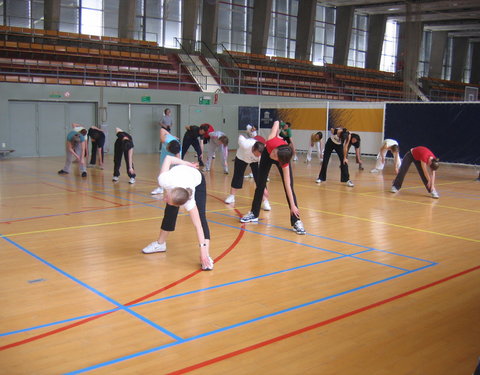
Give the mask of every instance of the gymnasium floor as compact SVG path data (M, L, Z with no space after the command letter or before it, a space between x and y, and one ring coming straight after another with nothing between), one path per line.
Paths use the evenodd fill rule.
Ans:
M293 165L297 198L307 235L299 236L290 230L288 209L277 170L272 169L269 187L272 212L262 211L259 224L239 224L238 217L249 211L255 183L247 178L234 206L224 204L232 178L223 174L218 162L207 175L208 195L207 216L212 234L211 254L216 264L212 272L200 272L197 240L188 215L179 217L176 231L169 236L166 253L143 255L140 249L156 239L163 214L162 196L150 196L158 171L158 155L134 155L138 182L130 186L123 166L119 183L112 183L112 161L108 155L105 171L88 169L89 176L83 180L76 171L64 177L55 173L63 166L64 157L0 160L0 249L2 256L0 271L0 374L280 374L404 374L439 375L472 374L480 356L480 182L475 181L479 171L473 167L441 165L436 178L440 200L429 198L413 165L399 194L389 193L394 171L390 160L383 174L370 174L375 158L364 158L365 170L360 172L350 156L350 171L354 189L339 183L338 158L332 157L326 184L315 185L320 162L303 163L304 155Z

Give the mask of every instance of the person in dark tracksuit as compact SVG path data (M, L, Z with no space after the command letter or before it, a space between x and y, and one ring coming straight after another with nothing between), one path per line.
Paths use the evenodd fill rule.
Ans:
M336 151L340 161L341 178L341 182L346 183L347 186L351 187L355 186L350 179L348 167L348 145L350 144L351 136L350 132L345 128L330 128L331 134L325 145L322 165L316 183L322 183L326 181L328 164L332 152Z
M134 169L133 160L133 150L134 146L133 141L131 135L116 127L116 133L117 139L114 145L114 168L113 181L117 181L119 180L122 155L125 159L127 173L130 179L129 181L130 185L135 183L136 174Z
M87 167L91 168L95 167L98 159L98 169L103 169L104 157L105 134L102 129L95 127L96 126L91 126L88 131L88 136L91 141L92 148L89 166Z
M202 157L202 148L200 145L199 138L203 139L203 136L207 133L209 128L208 124L204 124L200 126L193 125L185 126L186 130L182 142L182 153L181 157L183 159L190 146L192 146L197 154L197 156L200 167L203 167L204 165Z

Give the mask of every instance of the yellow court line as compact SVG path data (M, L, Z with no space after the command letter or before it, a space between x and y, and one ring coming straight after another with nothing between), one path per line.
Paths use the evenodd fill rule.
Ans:
M76 226L38 230L34 231L5 234L0 235L0 238L8 237L8 238L17 236L44 233L54 232L66 230L79 229L112 225L130 223L145 221L162 219L164 216L154 216L156 217L134 219L130 220L126 220L120 221L91 224ZM207 210L207 212L214 212L229 211L232 209L227 207L227 208L219 210ZM188 213L179 213L179 216L184 216L188 215Z
M480 213L480 210L474 210L463 208L449 206L438 204L439 200L434 200L430 198L431 202L429 203L414 201L398 198L398 195L393 195L389 198L385 199L394 199L397 201L415 204L429 206L433 204L437 207L460 211L476 213ZM352 190L352 188L348 191L339 190L324 188L322 190L332 191L334 192L346 194L354 194L368 197L373 198L378 198L378 196L373 196L373 194L378 194L388 192L387 190L382 191L378 191L366 192L358 193ZM312 186L308 185L297 184L296 186L306 187L309 188L313 188ZM413 189L420 187L419 186L414 187L402 188L402 190ZM458 182L452 182L453 184Z

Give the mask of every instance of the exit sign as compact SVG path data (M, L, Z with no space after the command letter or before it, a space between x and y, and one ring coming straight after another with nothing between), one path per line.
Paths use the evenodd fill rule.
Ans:
M151 102L151 97L149 96L142 96L141 98L141 102Z

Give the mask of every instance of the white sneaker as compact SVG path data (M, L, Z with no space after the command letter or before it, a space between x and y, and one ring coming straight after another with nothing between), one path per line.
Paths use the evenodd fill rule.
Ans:
M268 200L264 200L262 203L261 208L266 211L270 211L271 209L271 207Z
M134 184L136 182L135 179L136 178L131 177L133 178L130 178L129 182L130 184Z
M352 181L350 180L349 179L346 183L346 186L350 187L354 187L354 185Z
M96 166L93 164L89 164L88 163L87 168L93 168Z
M244 176L244 178L253 178L253 174L251 173L249 174Z
M371 170L370 173L378 173L379 171L379 170L375 168Z
M167 250L166 247L166 243L159 244L157 241L155 241L151 243L142 250L143 253L148 254L159 252L164 252Z
M210 256L209 258L209 263L205 268L203 265L201 266L202 270L207 271L213 270L214 266L214 262L212 258Z
M435 199L439 199L439 195L434 189L431 193L431 197Z
M234 195L230 195L223 201L227 204L230 204L235 202L235 197Z
M293 161L298 161L298 157L296 155L293 157Z
M203 167L202 172L209 172L210 170L211 169L204 168Z
M104 170L104 167L102 166L95 166L96 169L100 170Z
M162 187L158 187L152 191L151 194L152 195L162 194L163 193L163 189Z
M112 181L116 182L119 181L119 177L118 176L114 176L112 179Z
M319 184L324 183L322 182L326 182L320 179L317 179L315 182Z
M224 169L224 174L227 174L228 176L229 172L227 168L225 171Z
M249 212L249 213L242 217L240 220L241 223L256 222L258 222L258 217L255 217L252 212Z
M293 226L293 228L292 228L295 233L301 235L305 235L306 233L305 229L304 228L303 224L301 220L297 220Z
M397 193L398 191L398 189L394 186L392 186L390 192L393 193Z

